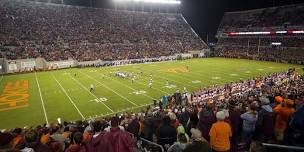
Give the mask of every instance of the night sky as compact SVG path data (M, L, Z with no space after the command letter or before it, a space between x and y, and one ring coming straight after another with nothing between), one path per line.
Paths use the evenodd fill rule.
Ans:
M188 22L202 39L206 41L208 34L209 41L213 42L216 41L215 36L218 26L223 16L224 12L245 10L261 8L276 6L286 5L291 4L304 3L304 0L181 0L182 2L181 8L181 12ZM91 0L92 3L93 7L97 7L110 8L112 3L110 2L113 0ZM90 0L63 0L66 2L73 3L79 5L84 5L89 6L90 4L88 3Z

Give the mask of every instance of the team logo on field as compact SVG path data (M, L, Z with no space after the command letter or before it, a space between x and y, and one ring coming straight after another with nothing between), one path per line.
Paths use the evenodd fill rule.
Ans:
M19 81L12 82L8 82L4 88L3 92L0 97L0 112L14 109L18 109L28 107L29 103L28 102L29 96L30 98L29 91L29 81L27 80L17 80Z
M190 71L184 66L181 67L172 68L164 69L160 70L163 72L172 73L185 73Z
M143 90L138 90L140 91L135 91L130 93L130 94L134 94L138 95L145 94L147 92Z

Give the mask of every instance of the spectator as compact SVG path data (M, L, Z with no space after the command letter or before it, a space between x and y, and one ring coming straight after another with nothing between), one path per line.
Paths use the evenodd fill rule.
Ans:
M112 148L110 149L114 152L135 152L135 147L134 142L130 135L130 134L125 131L120 129L119 126L119 118L117 117L112 117L111 121L111 125L112 127L109 132L105 134L105 140L107 140L109 145L106 145ZM101 149L105 150L104 147Z
M277 113L275 127L275 134L276 138L278 141L282 141L283 140L284 132L287 126L287 122L289 118L295 111L293 108L293 106L294 102L292 100L288 99L284 99L284 100L280 105L276 106L273 110Z
M188 144L187 143L185 150L184 148L184 152L210 152L212 151L207 141L207 140L202 137L202 132L201 134L200 130L192 128L191 130L192 138L191 136L192 142Z
M258 113L258 118L256 124L258 135L258 139L262 142L266 142L270 140L271 140L274 135L274 129L273 129L275 126L275 114L273 111L271 106L269 105L270 103L269 99L266 97L260 97L259 100L261 101L262 107L261 105L261 109Z
M220 111L216 113L217 122L212 125L209 135L210 135L210 144L213 151L222 152L231 150L230 149L230 137L232 137L232 131L230 126L227 122L223 121L225 120L225 115L224 111Z
M161 145L167 149L168 148L176 141L177 141L177 132L175 128L171 125L171 121L169 117L170 116L165 116L163 119L162 125L157 129L157 143Z
M38 131L32 130L27 130L29 131L25 132L25 147L20 151L34 152L32 151L39 152L52 152L52 150L46 145L41 144L39 141L39 136L37 132Z
M245 142L250 143L251 140L254 132L255 131L255 127L258 116L256 110L257 107L255 103L251 103L249 108L247 112L241 115L241 119L243 120L242 135L242 141Z
M65 152L86 152L86 150L85 146L83 142L83 137L82 133L78 132L77 132L73 134L73 139L71 143L68 148L67 148Z
M187 142L188 144L187 136L186 138L185 134L181 133L182 134L179 134L177 139L179 140L173 144L173 145L168 148L167 152L183 152L184 148L185 149Z
M208 102L208 106L202 110L199 114L199 121L197 127L201 132L204 138L208 140L209 140L209 134L212 124L216 122L216 118L214 114L212 109L213 105L213 100L212 102Z
M87 145L87 151L92 152L112 152L113 150L113 149L110 142L108 137L104 135L106 134L102 131L106 124L99 121L94 121L96 122L93 122L92 126L94 134L91 136L89 138Z

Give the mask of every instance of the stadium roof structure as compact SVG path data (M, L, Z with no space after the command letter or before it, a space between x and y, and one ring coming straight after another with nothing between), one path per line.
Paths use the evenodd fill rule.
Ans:
M181 4L181 1L179 0L112 0L115 2L138 2L151 3L166 4Z

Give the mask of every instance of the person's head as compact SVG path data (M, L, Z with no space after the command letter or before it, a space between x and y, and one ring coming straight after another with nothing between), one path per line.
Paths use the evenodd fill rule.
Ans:
M216 117L218 121L223 121L225 118L225 112L223 111L219 111L216 113Z
M29 131L25 132L24 138L25 136L25 140L28 144L29 143L37 142L39 137L38 138L38 134L37 131L30 129L32 130L27 130Z
M118 117L112 117L111 120L111 127L118 127L119 125L119 121L120 121Z
M193 141L204 141L205 140L202 136L202 134L200 130L195 128L192 128L190 131L192 135L191 137Z
M78 144L78 145L82 143L83 139L83 137L82 133L78 132L76 132L75 134L74 132L73 139L74 144Z
M100 121L96 121L92 123L93 130L96 134L96 132L100 132L101 130L101 128L102 126Z
M163 125L170 125L170 123L171 121L169 116L165 116L163 119Z
M260 97L259 100L260 100L262 105L269 105L270 104L270 100L266 97Z
M257 104L253 102L253 104L252 102L249 106L249 110L254 111L256 111L258 106L257 105Z
M14 134L19 135L22 133L22 129L20 128L15 128L13 132Z
M293 107L294 105L294 101L290 99L285 99L284 101L288 107Z

